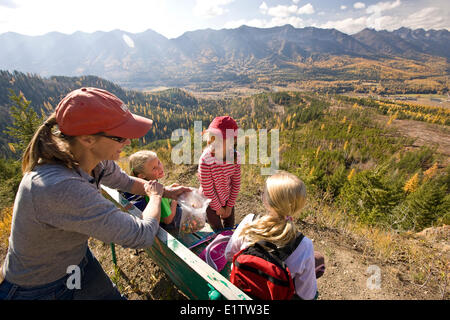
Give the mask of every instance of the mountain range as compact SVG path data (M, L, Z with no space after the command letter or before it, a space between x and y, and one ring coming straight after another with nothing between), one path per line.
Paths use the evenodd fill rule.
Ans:
M42 76L59 75L71 76L86 75L96 75L129 87L174 86L182 86L192 83L205 83L227 81L243 84L251 83L262 77L272 76L278 79L288 79L313 80L329 77L330 71L316 63L328 60L332 57L360 58L366 61L385 61L391 59L403 59L424 63L431 58L441 59L446 67L441 74L448 75L448 60L450 56L450 32L446 30L430 30L401 28L392 32L366 29L350 36L335 29L322 29L313 27L295 28L290 25L265 29L244 26L234 29L213 30L209 29L187 32L177 38L169 39L151 30L135 34L119 30L92 33L76 32L70 35L54 32L39 36L27 36L11 32L0 34L0 69L35 73ZM338 74L343 80L354 79L362 76L349 72ZM314 73L309 69L314 66Z

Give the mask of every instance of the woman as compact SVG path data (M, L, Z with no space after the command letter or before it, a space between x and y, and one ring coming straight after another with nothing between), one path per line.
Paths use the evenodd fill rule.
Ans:
M121 100L109 92L95 88L81 88L70 93L59 103L55 111L36 132L23 155L22 167L24 175L15 198L12 226L8 250L0 275L0 299L119 299L123 298L88 248L88 238L93 237L107 243L113 242L129 248L142 248L151 246L158 229L160 217L160 204L162 196L174 199L189 189L180 186L165 188L156 181L147 181L126 175L115 163L124 147L130 144L130 139L143 137L152 126L152 120L132 114ZM113 188L148 196L150 199L141 220L121 211L100 194L100 183ZM77 282L72 279L78 269L81 280L77 286L69 285Z

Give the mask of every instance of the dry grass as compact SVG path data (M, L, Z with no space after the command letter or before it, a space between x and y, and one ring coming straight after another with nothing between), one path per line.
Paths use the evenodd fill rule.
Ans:
M319 228L331 229L335 230L345 238L354 242L353 247L358 248L365 257L369 257L383 265L390 265L395 269L400 280L414 285L419 289L427 288L428 292L433 292L442 299L449 299L450 261L450 254L448 240L439 241L421 237L414 233L398 233L393 230L385 230L375 227L367 226L348 216L342 211L333 208L319 200L309 199L309 203L305 209L307 213L303 219Z

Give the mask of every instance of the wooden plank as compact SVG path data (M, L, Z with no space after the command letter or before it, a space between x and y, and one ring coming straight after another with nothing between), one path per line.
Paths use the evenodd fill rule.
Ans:
M226 278L211 267L190 250L180 241L162 228L160 227L152 247L145 249L148 254L164 271L180 290L186 294L191 299L199 299L203 300L208 299L209 284L222 294L225 299L232 300L251 300L248 296L234 285ZM142 212L120 195L118 191L102 186L103 194L117 205L124 211L134 215L138 217L142 217Z

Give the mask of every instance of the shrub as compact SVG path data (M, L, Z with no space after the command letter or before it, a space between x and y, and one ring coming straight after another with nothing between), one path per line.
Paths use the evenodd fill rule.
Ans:
M396 185L387 179L384 171L380 169L376 170L367 170L357 173L349 180L345 184L342 189L338 198L339 204L346 209L348 213L360 219L361 221L370 225L382 224L386 224L391 211L399 202L402 196Z

